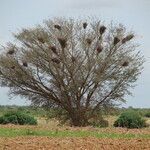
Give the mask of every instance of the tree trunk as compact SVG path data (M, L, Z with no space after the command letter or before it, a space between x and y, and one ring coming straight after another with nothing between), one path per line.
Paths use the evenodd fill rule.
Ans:
M87 117L81 113L73 113L71 116L71 121L73 122L71 122L73 126L79 126L79 127L83 126L87 126L89 124L88 121Z

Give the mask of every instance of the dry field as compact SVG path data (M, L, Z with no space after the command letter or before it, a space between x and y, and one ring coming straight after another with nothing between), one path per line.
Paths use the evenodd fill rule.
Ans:
M3 150L150 150L150 140L148 139L107 139L87 138L58 138L40 137L19 137L15 138L1 138L0 141L0 149Z
M19 130L21 131L26 129L29 130L33 131L46 130L47 132L52 131L59 133L59 132L63 132L67 133L67 137L66 134L63 138L63 135L57 137L53 136L27 135L10 137L8 136L1 136L0 139L0 150L150 150L150 127L142 129L132 129L114 128L111 126L107 128L99 128L87 127L83 128L63 126L57 126L58 122L53 120L46 123L46 122L42 117L39 121L39 125L37 126L30 126L8 125L1 125L0 128L1 129L5 131L5 129L9 131L10 130ZM82 132L97 133L101 135L106 135L108 134L109 136L96 137L91 134L89 135L91 136L72 137L73 136L69 134L73 132L74 133ZM109 122L113 122L114 118L111 118Z

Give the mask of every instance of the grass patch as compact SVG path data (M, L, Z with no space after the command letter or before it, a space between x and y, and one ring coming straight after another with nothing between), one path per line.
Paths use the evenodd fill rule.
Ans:
M40 130L28 129L18 129L4 128L0 128L0 137L9 137L26 136L40 136L57 137L87 137L104 138L124 138L122 139L126 138L128 139L135 138L146 138L150 139L150 134L127 134L111 133L103 133L87 131L57 131Z

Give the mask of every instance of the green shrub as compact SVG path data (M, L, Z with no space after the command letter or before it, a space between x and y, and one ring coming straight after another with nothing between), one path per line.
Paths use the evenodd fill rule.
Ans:
M148 118L150 118L150 112L147 112L144 116Z
M8 119L6 117L2 116L1 118L0 116L0 124L5 124L9 123Z
M11 115L7 117L5 117L8 121L8 123L17 124L18 124L18 119L16 115Z
M9 124L7 123L15 124L26 125L24 124L32 125L36 125L37 124L37 120L30 116L19 112L9 112L5 114L3 115L5 116L0 117L0 124Z
M146 124L144 119L137 113L133 111L128 111L130 112L125 112L121 114L119 118L114 122L114 126L117 127L133 128L139 128L146 127Z

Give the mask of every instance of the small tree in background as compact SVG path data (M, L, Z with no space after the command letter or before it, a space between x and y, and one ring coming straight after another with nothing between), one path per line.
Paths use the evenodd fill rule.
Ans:
M133 43L134 34L126 32L125 26L119 25L115 26L111 24L106 27L99 21L88 22L60 19L51 20L45 21L44 26L39 26L29 29L24 29L19 33L14 35L17 43L10 43L4 48L4 52L0 56L0 76L1 86L10 87L10 94L19 95L28 99L35 105L52 107L55 108L60 108L66 111L73 125L78 126L85 126L89 124L89 120L95 116L99 110L109 106L114 106L116 102L124 102L124 96L130 94L129 89L137 79L138 76L141 72L143 62L143 58L140 53L135 51L137 45Z

